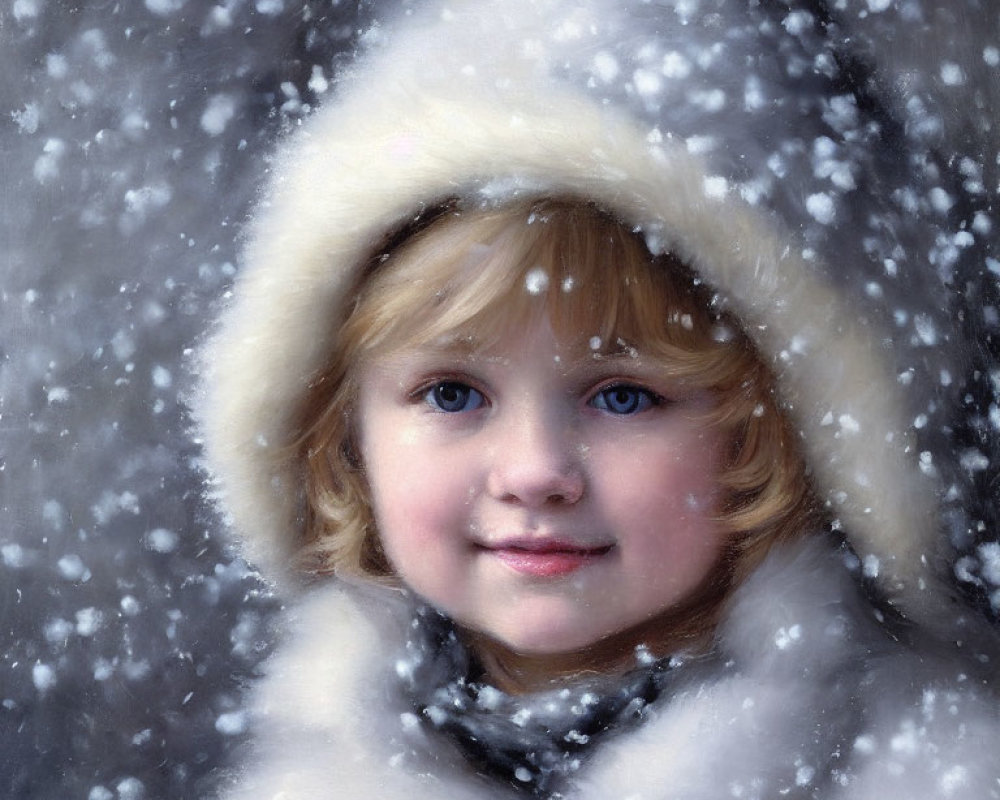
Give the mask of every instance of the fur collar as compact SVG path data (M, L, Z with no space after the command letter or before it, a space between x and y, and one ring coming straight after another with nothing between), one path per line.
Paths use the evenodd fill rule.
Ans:
M973 673L938 657L932 644L902 644L880 623L845 568L842 557L815 538L773 554L736 595L719 632L717 658L692 668L654 705L646 722L600 744L570 781L556 790L574 800L621 798L717 800L721 797L773 798L995 797L1000 790L1000 770L994 757L1000 737L994 706L983 701ZM502 783L477 775L449 740L417 723L395 673L412 611L404 596L334 582L317 588L290 612L285 644L269 663L255 700L255 751L227 798L317 800L331 796L386 800L483 799L519 796Z

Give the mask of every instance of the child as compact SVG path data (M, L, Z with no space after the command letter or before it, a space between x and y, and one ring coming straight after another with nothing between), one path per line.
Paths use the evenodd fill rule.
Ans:
M600 4L485 2L418 17L388 39L280 158L270 200L261 210L233 302L205 355L209 392L199 412L208 456L249 556L293 596L288 629L256 695L253 752L223 792L233 798L627 798L1000 796L994 636L958 607L941 567L934 473L913 447L908 412L873 325L825 277L823 263L855 252L827 231L839 211L804 197L816 224L790 234L773 209L796 221L796 204L745 170L718 174L727 158L691 156L693 107L729 131L696 76L684 102L654 96L635 64L623 100L611 87L622 62L600 47L640 36L646 14L661 14L650 47L736 29L737 5L718 4L711 21L680 20L682 9L638 5L631 20ZM902 253L903 214L867 250ZM660 75L679 74L680 62L659 52ZM591 80L573 77L583 52ZM675 145L668 122L690 141Z

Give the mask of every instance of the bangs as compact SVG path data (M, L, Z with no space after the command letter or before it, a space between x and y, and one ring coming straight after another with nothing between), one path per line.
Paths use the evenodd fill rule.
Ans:
M445 212L386 257L378 259L374 274L356 305L357 339L362 351L373 355L404 346L442 345L472 352L484 351L547 316L557 337L572 348L598 356L632 354L655 358L671 373L702 386L717 384L717 377L731 372L733 326L710 310L711 295L684 264L671 255L652 256L640 235L595 206L571 201L546 200L472 212Z

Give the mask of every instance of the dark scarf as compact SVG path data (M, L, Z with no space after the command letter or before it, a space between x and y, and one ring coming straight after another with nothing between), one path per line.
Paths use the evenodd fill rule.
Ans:
M655 660L643 649L637 650L637 668L621 676L583 679L567 687L524 696L511 696L479 680L480 670L458 638L452 622L427 606L419 607L413 620L405 654L396 667L403 687L422 724L451 738L474 766L536 797L560 798L553 789L563 778L578 769L591 746L607 733L637 724L647 717L649 708L676 673L681 660L676 657Z

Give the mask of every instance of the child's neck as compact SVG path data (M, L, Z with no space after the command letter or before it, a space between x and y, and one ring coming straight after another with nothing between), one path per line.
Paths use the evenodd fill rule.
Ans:
M589 677L621 675L641 665L639 649L656 660L681 651L698 652L707 646L706 635L697 635L688 630L678 630L661 616L635 627L608 637L579 650L548 654L523 653L509 648L501 642L474 631L462 630L462 639L481 663L486 682L511 695L520 695L549 690Z

